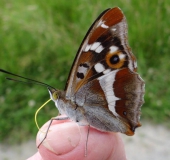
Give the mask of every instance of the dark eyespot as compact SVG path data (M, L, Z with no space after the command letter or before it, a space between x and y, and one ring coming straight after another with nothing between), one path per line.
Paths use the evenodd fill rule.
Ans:
M86 68L90 68L89 67L86 63L82 63L81 62L80 67L82 66Z
M84 78L84 74L82 73L77 72L77 77L81 79L83 79Z
M110 63L113 64L117 64L119 61L120 60L118 55L113 55L110 59Z

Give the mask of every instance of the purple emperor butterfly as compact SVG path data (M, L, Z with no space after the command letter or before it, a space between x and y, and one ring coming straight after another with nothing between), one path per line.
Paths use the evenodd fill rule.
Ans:
M80 47L76 56L69 75L66 86L64 91L58 90L50 86L49 87L50 96L61 114L67 115L68 116L61 119L67 119L69 118L81 125L86 125L91 126L99 130L109 132L120 132L129 135L133 135L137 127L141 126L139 121L141 112L140 113L141 107L144 102L143 98L144 94L144 82L136 71L137 71L137 64L136 59L128 45L127 38L127 24L125 16L120 9L116 7L117 8L108 9L103 12L100 15L92 25L86 35ZM12 74L10 72L0 69L0 71L8 74ZM25 78L14 74L13 74L12 75ZM38 81L33 80L32 81L36 82ZM42 82L38 82L44 85ZM24 79L31 80L26 78Z
M89 125L99 130L109 132L120 132L129 135L133 135L136 128L142 125L139 123L141 106L144 102L143 98L144 94L144 82L137 73L137 64L136 59L131 51L127 41L127 24L125 16L120 9L116 7L117 8L107 9L101 14L92 25L86 35L80 47L76 56L69 75L66 86L64 91L56 90L50 90L51 99L54 101L56 106L61 114L66 114L71 119L82 125Z

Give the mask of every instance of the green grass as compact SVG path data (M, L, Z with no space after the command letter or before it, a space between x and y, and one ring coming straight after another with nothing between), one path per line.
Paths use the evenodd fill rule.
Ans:
M104 1L100 0L74 0L70 1L66 0L49 0L46 3L40 0L31 0L27 1L19 0L2 0L0 3L1 8L0 13L0 67L17 74L44 82L57 88L63 89L72 63L81 42L89 27L101 12L107 8L118 6L123 10L127 18L129 29L129 42L138 60L138 64L139 72L146 82L146 86L145 103L142 108L142 118L157 123L163 123L170 120L170 82L169 73L170 65L169 61L170 39L170 22L169 18L170 12L170 1L159 0L150 2L146 0L141 1L135 0ZM45 101L49 99L49 95L45 87L33 85L25 85L5 80L5 75L0 73L0 140L6 140L15 141L27 139L31 136L35 136L37 129L34 123L34 113ZM49 119L57 115L57 110L51 101L41 112L37 120L41 125Z

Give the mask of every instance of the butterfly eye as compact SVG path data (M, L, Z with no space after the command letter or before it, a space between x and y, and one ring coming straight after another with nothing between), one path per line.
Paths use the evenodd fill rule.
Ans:
M58 94L56 90L52 95L53 99L56 100L58 99Z
M110 59L110 63L113 64L117 64L120 60L118 55L113 55Z

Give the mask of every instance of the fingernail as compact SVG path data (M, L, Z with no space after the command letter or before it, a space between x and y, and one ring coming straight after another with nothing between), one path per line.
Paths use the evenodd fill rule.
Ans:
M50 126L50 128L46 138L41 145L42 145L48 149L49 150L53 152L58 155L66 154L67 153L71 151L76 148L76 147L79 143L81 135L80 132L79 128L77 124L73 122L65 122L67 123L62 123ZM41 129L42 132L39 132L37 136L39 142L41 142L44 138L45 134L47 130L46 126Z

